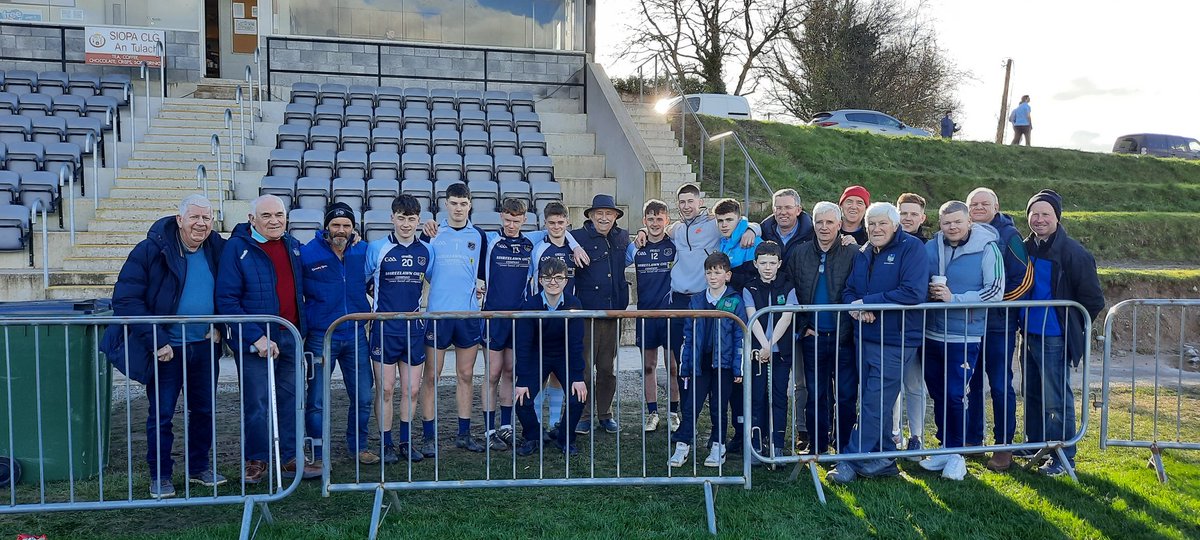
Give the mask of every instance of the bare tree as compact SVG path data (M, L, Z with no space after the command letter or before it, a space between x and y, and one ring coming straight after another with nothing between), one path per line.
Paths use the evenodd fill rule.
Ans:
M775 44L784 33L796 29L802 22L807 0L639 0L640 20L632 26L633 32L622 53L623 57L639 60L660 56L670 71L681 76L694 76L704 81L707 92L743 95L754 92L762 75L761 64L770 54ZM726 70L731 67L735 75L732 93L728 91Z
M934 130L943 112L957 108L954 90L964 74L958 71L937 45L932 26L919 16L923 5L907 11L900 0L812 0L804 23L786 31L779 47L773 50L769 72L772 83L771 97L790 115L806 121L817 112L845 108L858 108L878 110L894 115L912 124Z

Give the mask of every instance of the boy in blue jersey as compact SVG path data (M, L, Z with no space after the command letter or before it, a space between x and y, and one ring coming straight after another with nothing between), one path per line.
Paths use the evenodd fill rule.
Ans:
M428 312L479 311L479 301L486 289L483 262L487 255L487 234L470 222L471 192L464 183L456 183L447 188L446 217L439 225L437 236L433 239L424 234L421 239L428 242L438 255L431 267ZM455 349L456 367L456 397L458 429L455 445L473 452L482 452L486 449L470 432L473 392L473 373L479 346L482 341L481 320L477 319L437 319L426 328L426 352L435 361L425 364L423 383L427 388L436 388L437 378L442 371L446 352L452 345ZM421 395L422 410L425 420L421 450L425 458L437 455L437 438L432 421L436 416L435 391Z
M637 310L654 310L671 309L671 272L675 259L675 245L665 232L669 217L669 209L663 201L653 199L646 202L643 208L643 220L647 233L647 241L641 249L631 242L626 252L626 263L634 265L637 278ZM654 432L660 423L657 399L657 368L660 348L669 351L668 334L668 319L662 318L636 319L637 345L643 352L643 382L646 412L644 432ZM679 408L678 365L668 353L662 356L668 364L670 403L669 426L672 432L679 427Z
M686 393L682 404L683 414L680 428L670 438L677 444L669 462L670 467L680 467L685 463L690 453L699 413L708 401L712 429L711 452L703 465L717 468L725 462L726 430L725 413L732 395L732 386L742 382L742 352L744 333L742 326L725 317L687 318L684 322L684 339L681 361L681 385ZM692 310L718 310L732 313L745 322L746 314L741 293L728 286L732 271L728 255L718 252L709 255L704 262L707 289L701 294L693 296L688 307Z
M588 392L584 382L583 319L548 318L544 319L520 319L513 337L517 345L516 372L516 387L517 413L521 423L525 442L516 451L518 455L527 456L537 451L543 438L542 428L534 411L534 401L545 378L551 374L571 385L571 398L567 406L566 420L555 422L560 425L550 436L559 449L572 457L578 453L573 443L576 437L575 429L581 417ZM565 263L553 257L540 265L539 278L543 288L542 292L527 299L521 308L526 311L549 311L581 309L580 300L562 291L567 280Z
M370 347L377 383L377 418L382 434L384 463L395 463L403 459L414 462L422 460L423 454L412 448L410 431L415 399L419 393L426 355L424 346L425 322L421 320L380 322L371 334ZM402 194L392 204L393 235L370 242L367 252L367 275L375 296L374 312L416 312L420 309L423 281L428 281L434 264L434 252L430 246L415 237L420 211L420 202L412 195ZM400 420L399 443L395 446L392 435L393 397L397 375L400 380ZM433 429L433 421L426 420L427 429Z

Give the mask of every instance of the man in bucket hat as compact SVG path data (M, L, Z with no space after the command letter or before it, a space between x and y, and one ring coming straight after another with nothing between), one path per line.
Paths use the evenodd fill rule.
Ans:
M581 228L574 230L572 234L586 252L591 263L577 269L575 275L576 294L585 310L625 310L629 302L628 284L625 280L625 255L630 239L627 231L617 226L615 222L623 216L623 211L617 208L612 195L597 194L584 214L587 219ZM611 408L616 390L615 362L617 351L618 321L614 319L597 319L586 323L583 336L586 364L584 380L593 391L583 409L583 419L576 429L580 434L591 431L591 411L594 404L596 418L600 426L610 433L615 433L620 429L613 416ZM594 365L596 381L591 379Z

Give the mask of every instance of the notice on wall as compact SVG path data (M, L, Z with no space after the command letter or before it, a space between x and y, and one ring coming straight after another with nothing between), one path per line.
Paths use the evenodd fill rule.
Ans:
M233 29L235 34L248 35L257 35L257 19L234 19L234 27Z
M245 18L245 4L241 2L235 2L232 4L233 16L236 19L240 19Z
M145 61L149 67L161 67L161 62L156 49L156 43L165 43L165 32L161 30L153 30L140 28L85 26L85 63L103 65L136 67Z

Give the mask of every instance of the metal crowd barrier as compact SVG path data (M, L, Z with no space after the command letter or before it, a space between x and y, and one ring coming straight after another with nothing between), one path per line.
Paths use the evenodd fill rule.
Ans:
M1152 453L1148 465L1155 470L1161 483L1169 482L1162 459L1163 450L1200 450L1199 425L1184 411L1195 411L1200 403L1200 358L1196 348L1200 342L1200 299L1129 299L1109 309L1104 328L1104 341L1100 437L1100 447L1146 448Z
M808 466L818 497L822 503L826 502L817 464L905 458L916 461L926 457L954 454L978 454L988 452L1010 452L1023 453L1032 458L1024 467L1028 469L1051 456L1064 465L1071 478L1076 480L1075 472L1063 449L1075 446L1085 435L1089 416L1085 401L1089 385L1090 347L1086 347L1077 372L1083 378L1079 385L1072 383L1072 366L1065 367L1065 378L1071 385L1072 403L1061 403L1062 410L1072 406L1077 412L1077 428L1072 432L1053 433L1041 426L1040 442L1019 442L1022 431L1021 415L1017 415L1013 444L986 444L993 431L988 420L992 419L994 402L999 398L993 396L984 402L984 442L951 448L931 447L934 431L921 426L925 432L922 449L896 449L899 443L894 437L891 413L905 393L906 362L900 362L900 371L895 378L896 394L885 396L887 389L882 387L882 371L879 395L865 396L863 373L864 362L862 342L863 325L856 321L844 323L842 317L838 317L834 337L843 329L844 324L852 324L848 351L836 346L833 351L815 349L811 352L801 348L793 317L790 340L786 338L779 343L792 347L793 377L799 372L802 377L805 355L815 355L814 379L821 380L821 363L832 364L832 390L825 392L835 394L828 397L830 433L816 434L817 427L812 425L817 416L809 411L804 420L810 438L817 436L829 437L829 451L818 453L813 446L803 453L792 452L798 440L796 419L805 405L795 402L797 391L789 392L787 405L789 425L780 427L768 424L770 431L781 430L789 432L782 455L769 455L753 445L753 435L764 430L760 427L745 430L743 443L747 451L747 467L756 461L769 466L795 464L791 479L796 479L802 466ZM891 304L863 305L835 304L831 305L777 306L757 310L747 323L748 328L766 321L765 317L785 313L872 312L878 317L884 313L922 311L927 324L935 317L946 317L948 312L960 309L976 310L983 309L1063 308L1067 318L1062 322L1065 327L1072 317L1079 317L1086 335L1091 335L1091 319L1084 308L1076 302L1055 300L976 303L931 303L909 306ZM838 453L843 444L849 444L847 435L838 433L839 427L858 426L868 405L878 409L880 416L878 436L881 442L877 451L849 453ZM1018 340L1015 351L1015 366L1012 384L1017 396L1017 406L1027 408L1030 396L1025 391L1029 382L1024 379L1024 340ZM848 360L853 368L855 403L838 403L837 389L843 375L837 365ZM764 395L756 395L752 392L744 392L744 409L749 416L759 400L766 400L768 412L774 405L774 395L769 391ZM920 410L947 416L948 399L941 399L940 405L930 406L927 402L920 404ZM769 378L765 388L770 389L774 383L772 370L754 366L746 372ZM805 388L806 392L815 394L812 401L819 404L824 398L820 394L822 390L819 384L817 388ZM943 370L943 398L950 394L948 374ZM983 369L983 362L988 361L981 347L975 370ZM929 354L922 345L915 358L923 363ZM1053 404L1045 400L1046 386L1038 384L1043 397L1041 401L1048 410ZM745 343L747 357L753 355L753 342L749 339ZM847 410L856 415L852 423L842 417ZM1011 335L1031 329L1014 327L1006 333ZM932 400L932 390L921 394L927 400ZM864 434L856 429L850 433L857 433L861 444ZM1024 431L1027 439L1032 438L1027 424ZM960 428L966 432L966 416ZM967 410L965 390L963 408ZM902 321L901 332L907 329ZM873 330L882 333L883 327ZM884 353L885 346L880 351L881 358ZM946 336L950 342L955 336ZM1012 363L1013 358L1003 360Z
M326 333L321 359L331 358L334 332L340 325L353 324L355 333L378 331L379 325L405 325L406 329L434 321L481 320L485 333L500 325L510 325L514 332L523 321L536 320L539 328L581 319L584 335L567 335L568 340L583 340L584 355L602 344L617 349L615 393L611 412L622 428L616 433L601 432L595 407L586 407L593 430L576 438L577 456L570 456L548 441L545 423L539 425L540 444L531 456L517 456L521 430L516 410L513 415L514 445L506 451L493 451L486 443L484 453L471 453L450 442L456 426L445 427L436 385L433 400L438 449L436 457L415 461L402 459L396 464L362 465L351 452L348 460L334 461L331 456L345 445L345 441L334 442L330 435L345 433L349 426L345 407L333 405L330 385L332 362L323 362L324 390L321 439L324 465L323 496L335 492L374 492L369 538L375 538L389 508L399 505L399 491L483 488L613 486L701 485L704 490L709 531L716 535L715 486L724 485L749 487L749 463L728 454L729 464L711 468L699 466L703 456L695 450L687 467L671 468L668 463L675 445L671 438L667 388L659 387L657 393L662 421L655 433L644 432L646 410L643 404L646 375L640 365L636 371L619 369L620 350L616 343L598 342L595 334L598 321L612 321L643 326L652 320L677 318L733 320L744 333L746 324L734 315L720 311L579 311L529 312L364 313L347 315L333 322ZM409 404L414 408L411 425L411 443L415 448L422 437L419 409L410 396ZM483 354L484 382L477 386L472 379L472 402L476 386L484 392L497 392L487 377L493 367L487 354ZM376 423L370 426L370 449L383 457L384 449L375 409ZM564 416L569 419L571 389L564 383ZM430 323L421 335L438 339L442 330ZM356 352L350 356L358 367L373 362ZM587 402L594 403L596 385L589 383ZM586 369L591 371L590 381L597 381L596 367L589 362ZM539 375L544 384L549 371L539 367ZM660 380L669 379L669 371L660 367ZM699 448L697 436L692 435L691 448ZM391 427L394 432L399 420L399 409ZM622 381L638 390L621 389ZM711 425L696 423L696 432ZM352 432L360 434L361 425L354 425ZM385 340L379 352L387 356ZM423 338L415 346L425 347ZM430 389L420 388L423 397ZM400 401L400 389L393 401ZM435 362L431 355L425 365ZM666 366L660 356L658 366ZM639 358L645 364L644 351ZM357 396L349 396L353 405Z
M142 325L153 325L149 334L157 351L160 326L181 324L181 332L200 324L208 331L267 323L268 339L275 341L288 334L296 341L293 354L302 359L300 335L291 322L270 316L172 317L124 317L84 315L72 317L30 316L0 317L4 365L0 369L0 452L8 461L7 481L0 483L0 514L221 505L243 505L241 538L248 538L257 525L252 523L254 507L261 508L261 521L271 522L268 504L286 497L298 487L301 474L285 485L281 474L279 417L297 426L296 448L301 448L302 408L276 412L275 362L267 363L267 391L270 396L267 469L259 485L247 484L243 475L248 436L259 435L244 422L245 386L239 383L238 392L218 391L219 366L226 344L215 345L214 362L187 367L197 355L205 355L203 342L177 349L182 356L171 359L184 365L177 371L166 371L168 364L154 361L153 352L124 349L123 358L106 358L99 348L107 327L121 325L120 334L126 341ZM164 454L151 424L161 414L160 422L172 415L175 442L170 446L184 458L174 465L173 486L183 487L172 498L156 497L149 487L171 457ZM109 364L136 365L140 356L153 365L148 377L155 388L179 386L178 404L184 412L160 411L162 397L151 404L147 386L113 373ZM225 486L193 487L191 442L196 436L213 442L203 453L210 469L226 476ZM188 406L191 398L212 402L211 419L204 426L194 423ZM302 361L293 374L281 373L285 384L303 390ZM242 358L244 351L236 351L239 381L243 381L244 362L262 362L258 356Z

